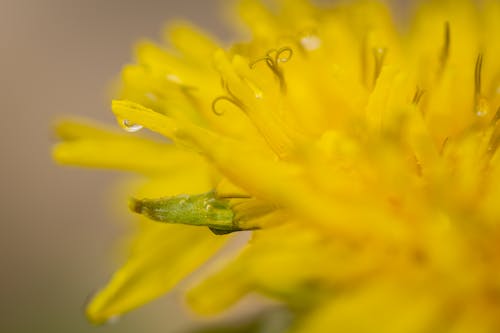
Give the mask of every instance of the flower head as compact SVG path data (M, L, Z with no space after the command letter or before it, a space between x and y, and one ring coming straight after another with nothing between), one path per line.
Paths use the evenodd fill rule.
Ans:
M171 142L66 122L58 128L64 141L55 147L55 159L62 163L115 168L140 173L146 180L131 198L130 208L144 218L128 262L88 307L88 317L99 323L142 304L169 290L209 258L239 231L252 230L252 238L235 260L188 291L188 302L196 312L211 314L226 309L250 292L257 292L278 300L294 312L293 332L494 332L500 330L500 171L498 148L500 141L500 19L500 2L430 1L420 7L407 31L397 30L386 8L378 2L364 1L321 8L303 0L283 0L276 12L255 1L241 1L239 13L252 32L252 40L221 49L215 41L187 24L173 26L168 32L168 47L146 42L138 45L136 63L124 67L119 98L111 106L121 126L132 132L143 127L166 136Z

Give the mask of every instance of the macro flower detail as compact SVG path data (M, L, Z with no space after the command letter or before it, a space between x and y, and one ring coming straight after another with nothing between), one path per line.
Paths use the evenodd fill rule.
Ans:
M136 63L125 66L112 110L124 131L70 121L60 123L57 130L62 140L53 151L59 163L124 170L136 173L142 183L131 190L129 208L141 220L127 262L86 308L89 319L97 324L136 308L170 290L243 231L252 232L251 240L224 266L204 277L187 291L187 302L196 313L210 315L224 311L252 292L274 299L291 312L293 319L286 332L499 332L500 328L500 169L498 150L500 142L500 3L496 1L428 1L421 4L406 27L396 27L388 9L377 1L359 1L320 7L304 0L282 0L272 9L257 1L241 0L238 13L251 32L251 39L223 49L218 42L186 23L168 28L165 46L145 41L136 47ZM146 129L164 135L165 140L146 135Z

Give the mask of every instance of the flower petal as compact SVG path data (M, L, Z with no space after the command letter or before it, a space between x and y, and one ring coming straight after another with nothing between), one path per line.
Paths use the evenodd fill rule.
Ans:
M152 225L139 234L137 244L126 264L113 276L110 282L91 302L86 311L88 318L94 323L99 324L133 309L163 294L168 291L207 260L211 256L224 244L229 237L214 236L209 230L194 227L175 225Z
M169 171L184 165L201 165L205 162L200 156L178 148L173 145L114 131L110 131L99 127L78 122L71 122L67 121L59 124L57 131L60 136L67 140L56 145L53 149L53 156L56 161L62 164L76 165L89 167L108 168L150 174Z

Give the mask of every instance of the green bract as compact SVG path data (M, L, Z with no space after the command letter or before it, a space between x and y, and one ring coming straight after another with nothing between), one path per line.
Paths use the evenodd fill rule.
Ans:
M188 195L184 194L156 199L138 199L132 198L130 202L130 209L135 212L144 215L153 220L161 222L193 225L200 226L208 226L210 230L216 234L223 234L243 230L237 226L237 222L234 218L234 213L230 206L228 199L218 197L216 191L211 191L206 193L194 195Z

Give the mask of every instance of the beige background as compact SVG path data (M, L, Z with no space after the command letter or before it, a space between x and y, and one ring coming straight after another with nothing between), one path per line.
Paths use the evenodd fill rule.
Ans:
M141 37L158 38L165 21L180 17L187 18L221 36L227 36L215 1L173 0L0 0L0 278L0 332L73 332L165 332L167 327L176 330L186 326L182 309L175 305L178 294L155 302L129 315L116 324L97 329L88 325L82 314L85 299L106 281L114 266L112 253L113 245L123 231L111 209L110 189L117 178L115 173L56 167L50 157L50 147L54 140L51 134L51 124L58 115L74 114L114 123L105 89L130 57L132 44Z
M166 20L183 16L219 34L223 26L218 23L216 2L188 0L179 1L87 0L0 0L0 229L0 332L93 332L97 329L87 325L82 311L86 297L105 282L112 270L113 260L112 253L113 245L121 231L111 210L108 195L115 176L112 172L57 167L51 160L50 147L54 140L51 134L51 124L58 115L72 114L113 122L106 89L110 81L131 58L131 46L138 39L147 36L157 39ZM166 327L176 327L180 324L167 314L179 310L172 306L173 300L166 298L124 318L118 324L96 330L102 332L164 332Z

